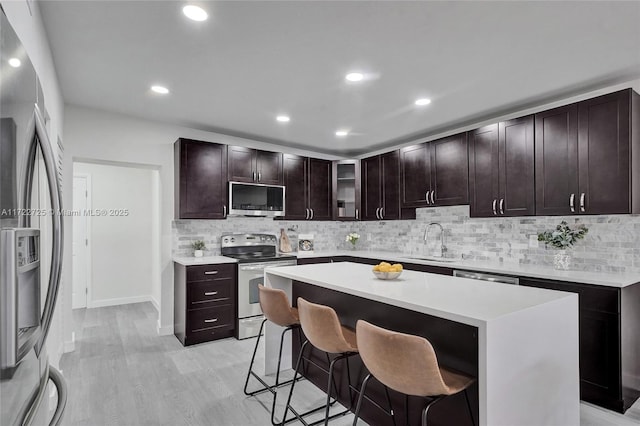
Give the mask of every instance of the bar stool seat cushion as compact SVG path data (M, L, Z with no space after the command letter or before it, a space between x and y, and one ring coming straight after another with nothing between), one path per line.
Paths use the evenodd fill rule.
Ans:
M341 353L358 352L358 349L355 332L351 329L345 326L341 325L338 317L335 311L330 307L309 302L302 298L298 298L298 306L302 330L309 341L313 346L327 353Z
M476 379L439 367L434 349L428 340L419 336L405 334L384 329L359 319L357 323L357 335L361 358L370 373L386 386L404 394L418 396L428 396L451 395L467 388Z
M285 292L283 290L266 287L262 285L258 285L260 306L265 317L273 323L282 327L288 327L294 325L300 324L298 310L290 306L290 304Z

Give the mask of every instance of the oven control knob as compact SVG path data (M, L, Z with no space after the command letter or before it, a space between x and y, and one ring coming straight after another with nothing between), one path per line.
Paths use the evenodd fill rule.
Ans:
M228 243L229 241L229 239L228 238L224 238L223 241L224 243Z
M231 242L235 242L235 238L232 237L231 240Z

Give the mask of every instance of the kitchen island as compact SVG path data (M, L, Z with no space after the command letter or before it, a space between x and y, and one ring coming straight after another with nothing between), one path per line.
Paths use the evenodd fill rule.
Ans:
M578 298L576 294L486 282L406 270L398 280L384 281L374 278L370 266L345 262L273 268L265 270L265 285L283 289L295 305L295 297L302 296L312 301L332 305L346 325L353 326L360 317L380 326L424 336L431 341L442 364L477 377L477 397L474 402L478 425L579 425L578 322ZM279 327L267 322L265 352L265 374L275 373L280 331ZM282 365L291 367L291 357L284 357ZM446 419L439 423L437 419L431 424L447 424ZM445 400L441 411L446 413Z

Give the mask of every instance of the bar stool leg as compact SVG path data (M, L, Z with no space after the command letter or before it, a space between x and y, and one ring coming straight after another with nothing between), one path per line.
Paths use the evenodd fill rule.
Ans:
M359 414L364 396L366 387L368 383L372 376L371 374L368 374L363 381L362 386L361 384L360 392L357 403L356 407L355 416L353 423L353 426L357 426L357 421L359 417ZM395 420L394 423L395 425Z
M283 425L287 422L286 417L290 409L295 416L304 424L307 424L297 412L294 408L290 406L292 396L300 366L304 351L309 342L308 340L303 343L295 366L294 375L289 393L281 425Z
M384 386L387 400L389 407L389 412L392 418L393 424L395 426L396 426L395 412L394 412L390 396L387 386Z
M260 330L258 335L252 356L244 387L244 391L245 395L252 396L259 392L267 390L262 388L260 391L252 392L247 392L248 383L253 370L252 370L255 358L264 327L267 320L265 318L261 324Z
M464 390L464 393L468 409L469 409L470 416L472 423L473 426L475 426L475 421L472 408L470 402L468 394L468 388Z
M423 410L422 415L422 426L427 426L427 420L428 412L431 406L432 406L438 402L442 399L443 399L443 396L442 396L434 398L431 402L430 401L427 405Z

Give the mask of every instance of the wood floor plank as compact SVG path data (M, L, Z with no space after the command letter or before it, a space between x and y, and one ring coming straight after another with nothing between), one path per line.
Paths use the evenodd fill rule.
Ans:
M270 426L271 395L267 393L247 398L242 390L246 373L255 342L253 338L240 341L231 338L184 348L174 336L158 336L156 332L157 314L151 302L92 309L73 310L77 350L62 357L61 367L69 388L68 402L63 421L64 426L135 426L139 425L160 426ZM623 416L588 404L581 404L581 426L617 426L638 425L640 421L640 401ZM311 383L302 380L296 386L293 404L302 410L320 405L324 402L325 395ZM277 413L282 414L289 387L284 387L278 395ZM331 422L331 426L345 426L352 424L353 416L347 415ZM263 350L258 350L257 366L261 365ZM283 373L285 378L291 377L291 371Z

